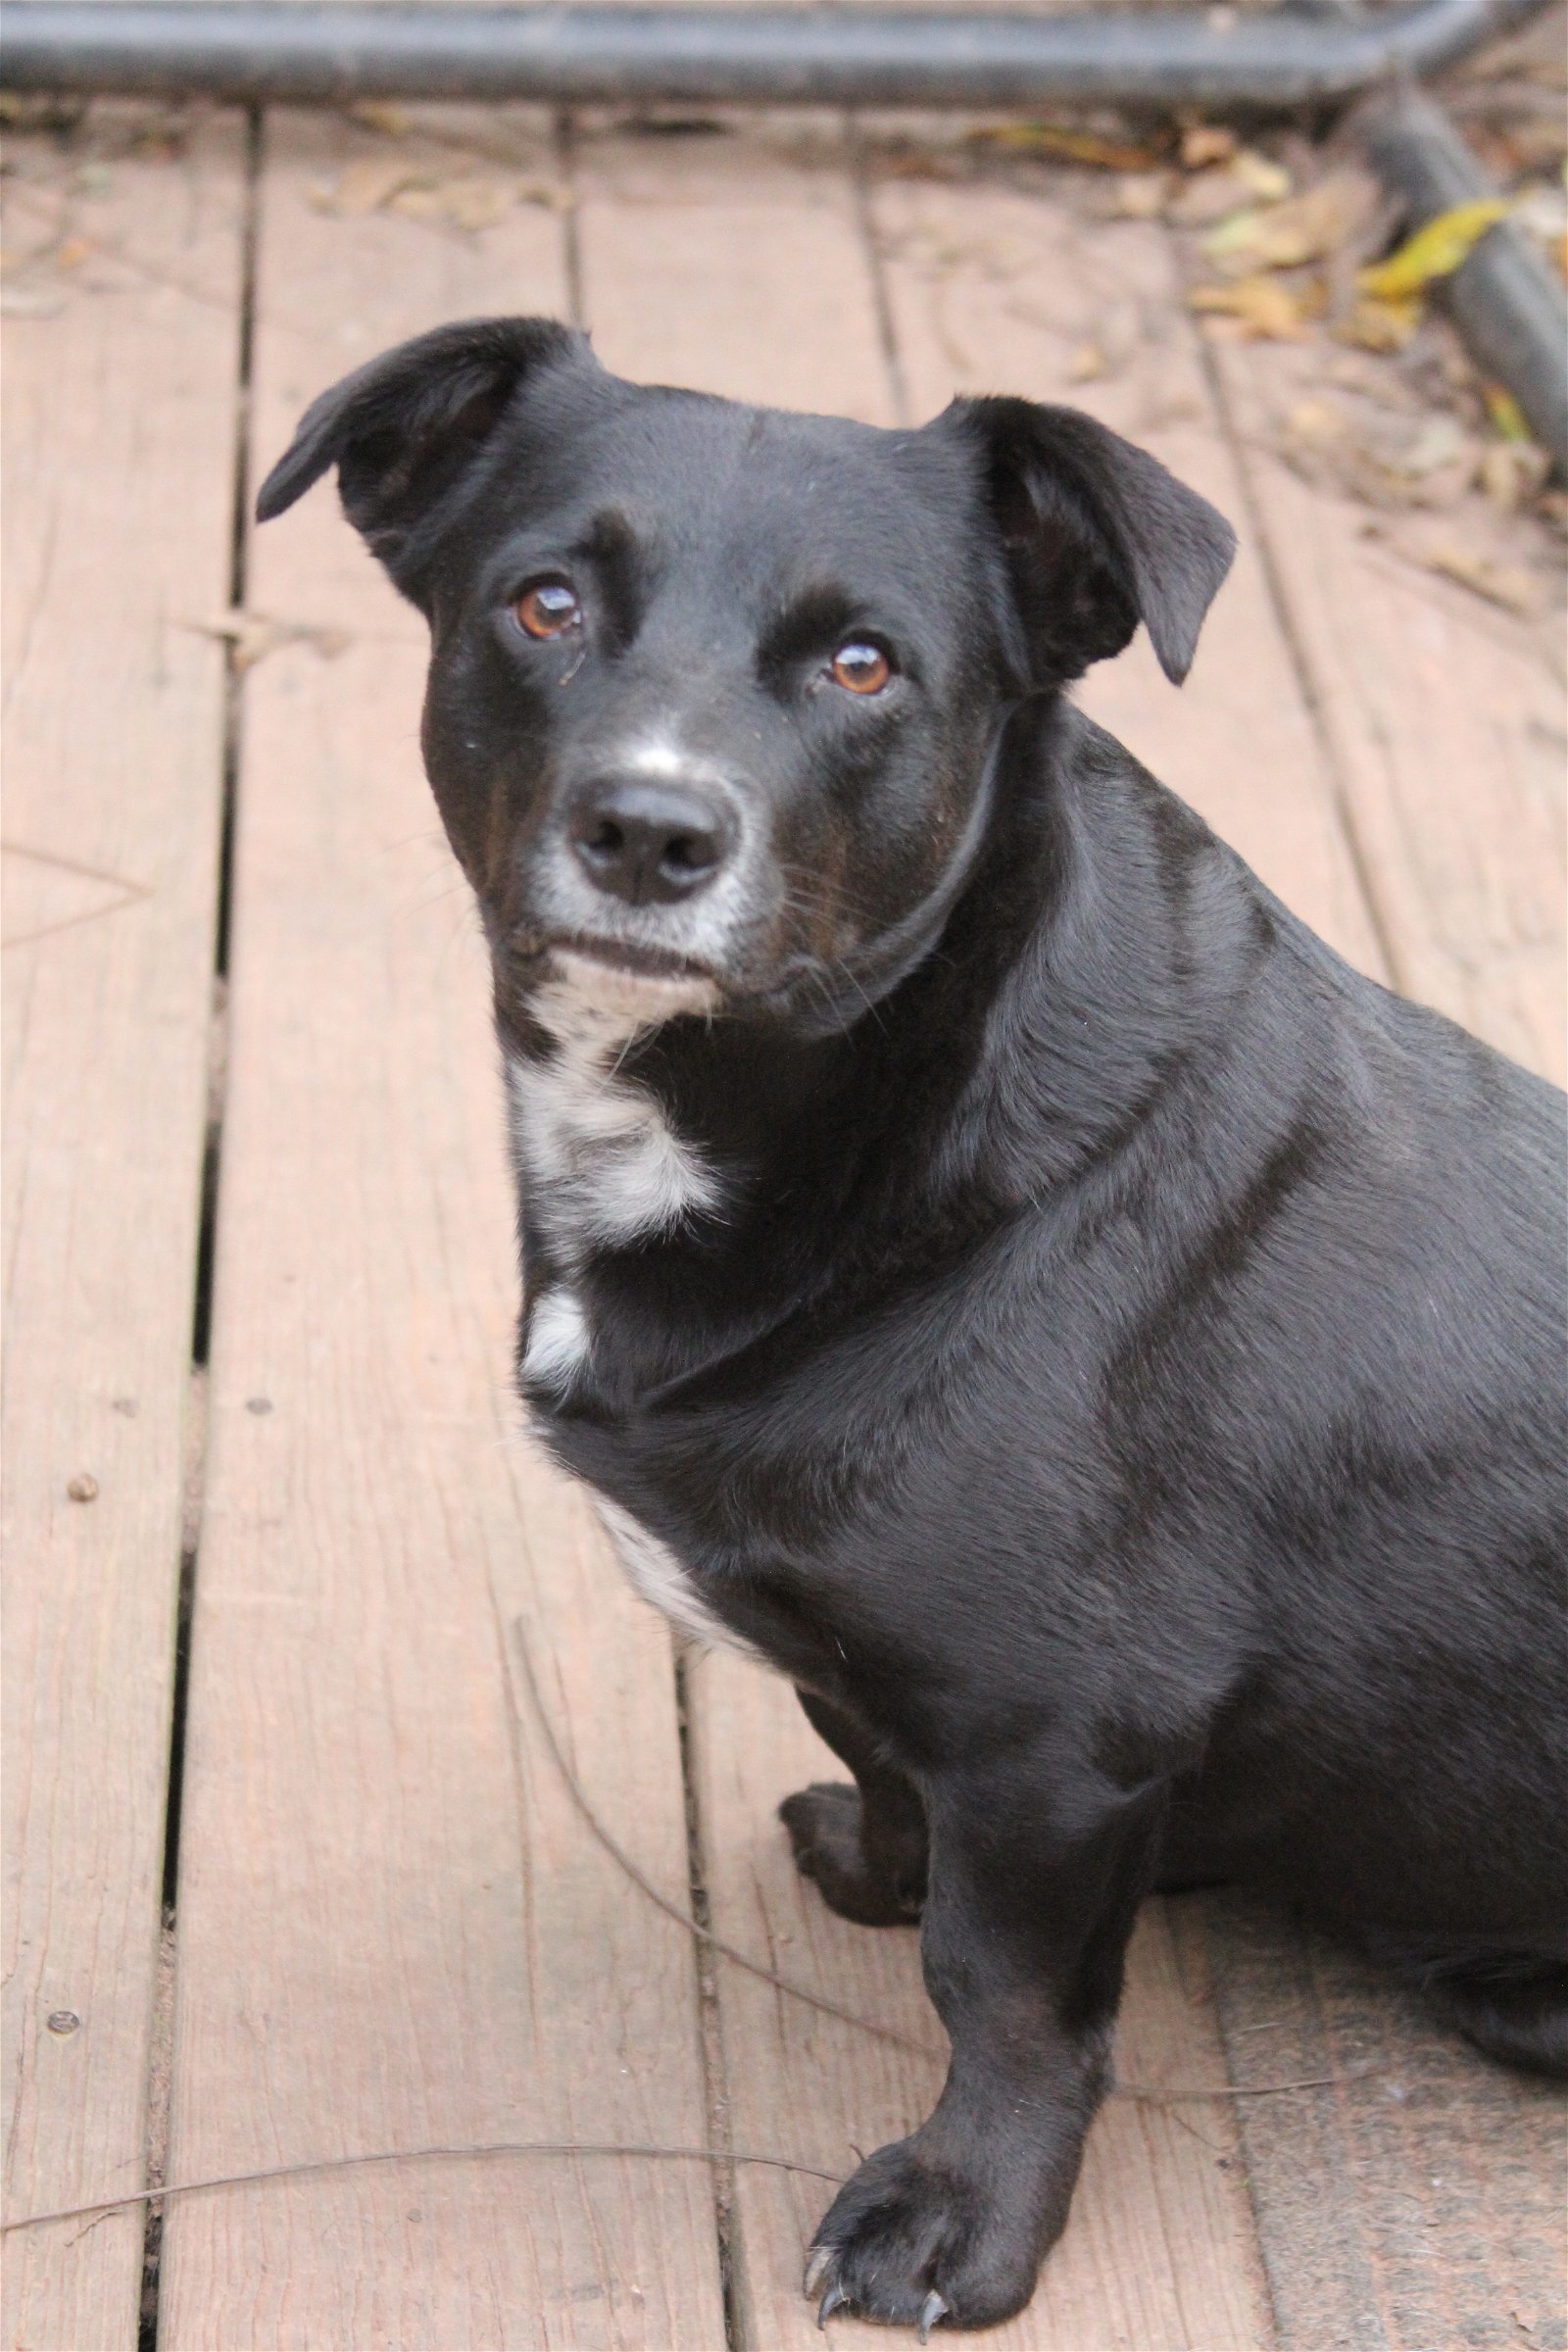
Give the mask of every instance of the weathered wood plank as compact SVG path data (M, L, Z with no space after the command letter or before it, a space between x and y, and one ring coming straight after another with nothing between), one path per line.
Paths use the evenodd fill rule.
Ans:
M878 330L868 258L832 125L813 119L721 140L585 142L580 168L583 279L589 321L606 362L637 376L892 422L896 399ZM1016 2346L1251 2346L1268 2340L1250 2227L1238 2173L1219 2167L1233 2143L1231 2118L1203 2109L1200 2139L1171 2111L1116 2102L1098 2131L1071 2228L1030 2311L993 2340ZM858 2013L938 2046L941 2034L920 1987L914 1937L857 1930L835 1920L796 1877L772 1812L782 1794L814 1777L840 1777L782 1685L726 1657L693 1664L691 1710L706 1866L715 1928L737 1945ZM855 2152L912 2128L940 2088L941 2068L781 1995L721 1960L717 1964L730 2118L735 2138L848 2172ZM801 2252L827 2198L817 2182L757 2172L738 2180L735 2279L746 2342L770 2351L819 2340L800 2288ZM1154 2079L1214 2082L1223 2068L1200 1982L1182 1980L1162 1918L1153 1910L1139 1936L1122 2042L1124 2066ZM838 2318L833 2338L847 2346L880 2343L883 2331ZM1352 889L1346 901L1342 933L1359 945Z
M72 141L17 139L6 193L5 475L6 877L5 915L5 1967L6 2204L9 2217L139 2187L143 2175L181 1529L182 1420L189 1378L221 800L223 679L219 644L191 627L226 605L243 185L235 121L208 116L172 144L143 146L147 109L102 109ZM143 2216L135 2211L7 2240L4 2342L33 2352L105 2352L136 2343ZM70 2010L80 2030L50 2034L48 2014ZM90 1503L68 1497L81 1476L97 1482Z
M1463 588L1418 570L1365 533L1366 510L1299 479L1271 450L1279 417L1291 404L1293 354L1216 346L1216 356L1247 450L1258 515L1286 610L1311 678L1343 786L1346 807L1401 988L1561 1084L1568 1048L1564 986L1565 834L1562 786L1566 744L1559 647L1540 628L1486 606Z
M1430 2352L1432 2347L1527 2347L1527 2352L1561 2352L1568 2332L1561 2224L1568 2181L1568 2141L1560 2087L1515 2075L1473 2052L1377 1969L1301 1922L1282 1918L1240 1894L1185 1899L1174 1910L1200 1912L1232 2079L1245 2086L1305 2081L1325 2087L1238 2101L1242 2140L1282 2348L1293 2352Z
M247 679L230 1059L215 1314L210 1503L197 1590L181 1868L172 2165L183 2176L340 2152L534 2137L701 2144L707 2136L692 1948L586 1836L531 1725L514 1726L508 1695L510 1621L527 1616L548 1695L579 1773L648 1874L678 1896L686 1884L684 1815L668 1640L588 1537L582 1500L509 1438L508 1343L515 1288L498 1085L476 924L439 833L416 752L424 637L321 494L258 541L252 605L352 632L337 661L298 643L270 655ZM407 2162L188 2201L168 2222L159 2341L171 2352L236 2346L715 2347L724 2337L708 2165L550 2157ZM255 438L264 463L282 447L303 403L345 368L400 335L464 313L565 304L560 220L545 207L513 205L482 231L316 209L341 163L384 150L331 121L281 116L270 124L261 241ZM549 142L527 117L440 118L448 143L399 142L433 172L464 173L466 135L528 180L550 179Z

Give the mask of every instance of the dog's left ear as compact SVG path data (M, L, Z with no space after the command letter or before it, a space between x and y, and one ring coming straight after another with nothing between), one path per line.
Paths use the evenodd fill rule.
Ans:
M1166 676L1180 684L1190 667L1204 615L1230 565L1237 540L1226 519L1155 460L1080 411L1010 398L956 399L935 429L964 433L979 449L991 505L1004 548L1038 683L1062 683L1125 646L1142 619Z
M257 497L257 519L266 521L284 512L334 464L345 513L403 592L418 603L424 561L439 531L443 507L466 475L526 379L568 360L597 369L585 337L546 318L499 318L461 321L436 328L378 357L321 394L303 416L291 445L270 472Z

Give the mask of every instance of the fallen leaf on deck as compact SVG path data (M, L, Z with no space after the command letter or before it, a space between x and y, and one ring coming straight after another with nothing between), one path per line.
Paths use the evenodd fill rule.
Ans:
M1281 203L1291 195L1292 180L1286 169L1253 149L1242 149L1233 158L1229 168L1233 177L1258 202Z
M55 268L59 270L68 272L77 268L92 255L95 249L93 240L78 236L66 240L57 250L54 257Z
M1529 424L1514 395L1502 385L1487 381L1481 386L1490 420L1505 442L1527 444L1532 438Z
M1427 569L1447 577L1499 608L1522 617L1531 617L1543 611L1547 597L1543 580L1520 566L1494 562L1455 541L1396 542L1400 553Z
M1081 383L1102 378L1109 370L1105 353L1097 342L1085 342L1076 349L1069 360L1066 371L1068 382Z
M1135 220L1156 220L1164 210L1168 189L1168 176L1162 170L1149 172L1124 174L1118 182L1109 207L1114 218Z
M1509 212L1509 203L1503 198L1486 198L1455 207L1429 221L1384 262L1359 272L1358 282L1362 292L1387 300L1417 294L1431 283L1453 272L1463 264L1481 237Z
M1351 240L1371 220L1377 200L1375 185L1364 173L1348 171L1333 174L1298 196L1272 206L1251 208L1221 222L1203 241L1205 253L1223 269L1239 275L1260 269L1287 269L1324 258ZM1368 287L1368 291L1389 292L1396 289Z
M345 167L331 187L314 191L312 199L316 209L348 217L365 217L379 209L415 175L414 169L407 160L380 157L363 160Z
M493 226L511 207L514 192L504 183L484 175L468 174L447 178L413 178L386 199L386 208L407 218L474 232Z
M1402 350L1412 338L1421 321L1424 307L1419 295L1396 301L1382 300L1365 294L1359 296L1337 331L1344 340L1368 351L1391 353Z
M1028 154L1039 154L1090 166L1127 172L1150 169L1161 161L1157 151L1089 130L1063 125L1025 122L990 126L973 133L973 144Z
M1214 168L1193 174L1179 184L1170 198L1167 217L1177 225L1192 228L1205 228L1236 214L1242 208L1259 200L1256 191L1229 166Z
M391 137L405 137L412 128L412 118L406 108L393 102L372 100L363 100L352 103L347 111L351 120Z
M1192 123L1182 131L1179 149L1180 160L1185 170L1194 171L1230 160L1237 148L1237 133L1225 125Z
M1336 489L1381 510L1441 509L1458 504L1474 483L1482 451L1479 445L1450 415L1432 416L1413 424L1410 416L1353 400L1348 409L1337 401L1311 397L1298 401L1285 416L1280 449L1298 472L1314 485Z
M1248 339L1298 341L1304 339L1306 330L1301 303L1292 291L1273 277L1258 273L1224 285L1198 286L1187 295L1190 307L1202 314L1217 315L1236 319Z
M1481 456L1478 474L1479 484L1493 505L1504 514L1514 513L1544 485L1551 463L1547 452L1530 443L1506 442L1488 447Z

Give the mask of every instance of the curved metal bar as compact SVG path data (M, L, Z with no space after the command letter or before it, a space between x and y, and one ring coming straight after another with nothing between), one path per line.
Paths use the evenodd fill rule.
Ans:
M1559 474L1568 471L1568 295L1545 260L1518 228L1503 220L1487 232L1457 270L1435 289L1477 364L1512 393L1539 443L1551 454ZM1449 208L1497 193L1445 112L1419 91L1406 90L1368 105L1357 123L1371 162L1386 186L1405 204L1412 228Z
M251 0L8 0L0 32L0 84L13 89L153 95L198 93L254 101L331 101L393 96L454 99L1014 108L1050 103L1280 108L1349 96L1394 74L1432 72L1533 10L1540 0L1418 0L1372 15L1301 6L1247 15L1223 4L1200 13L923 14L809 8L407 5Z

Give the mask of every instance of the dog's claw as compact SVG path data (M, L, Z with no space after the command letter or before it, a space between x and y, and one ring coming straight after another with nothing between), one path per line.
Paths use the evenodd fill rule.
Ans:
M827 2320L838 2310L848 2304L849 2299L843 2287L837 2279L833 2279L828 2284L820 2302L817 2313L817 2323L819 2329L825 2329Z
M803 2291L807 2298L814 2297L833 2262L832 2248L819 2246L809 2250L804 2276Z
M949 2313L950 2306L940 2292L933 2289L927 2295L922 2305L917 2324L918 2340L922 2344L927 2342L930 2328Z

